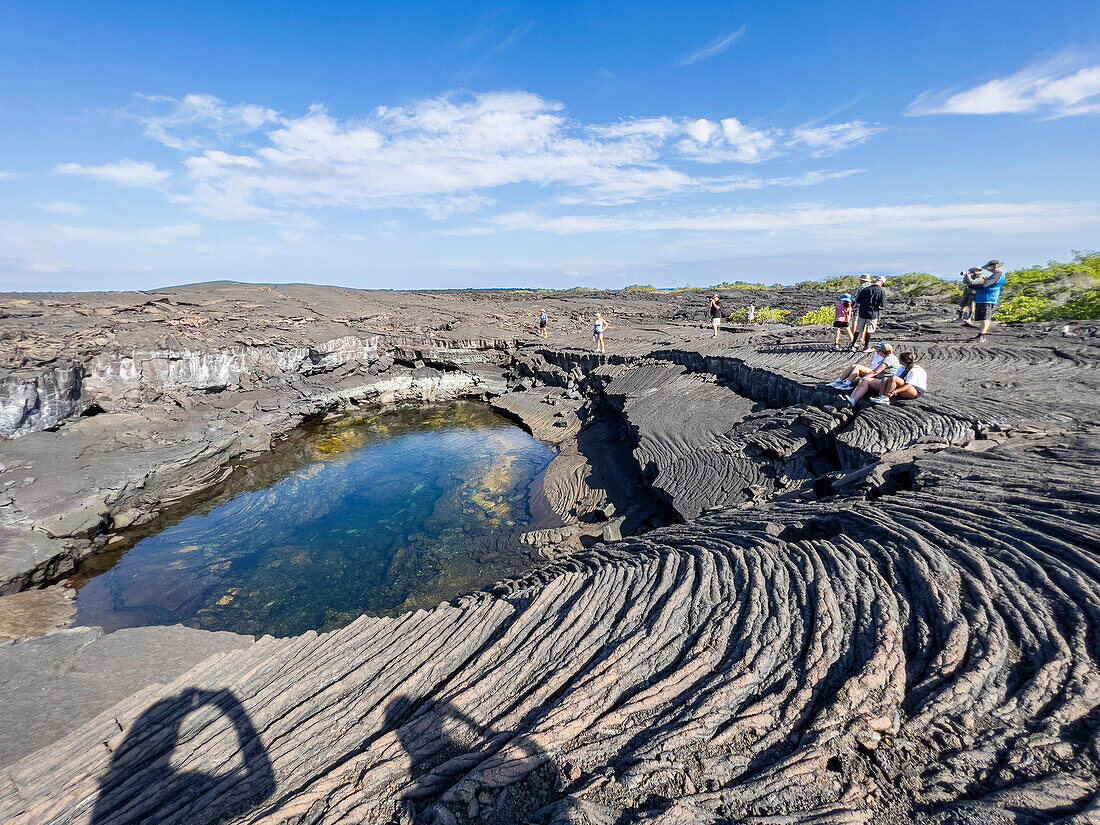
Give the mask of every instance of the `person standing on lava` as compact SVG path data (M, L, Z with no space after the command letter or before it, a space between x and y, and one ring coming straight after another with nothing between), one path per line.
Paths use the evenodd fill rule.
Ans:
M720 302L720 297L718 293L715 293L710 303L709 310L709 314L711 319L713 330L713 337L717 338L719 334L719 329L722 316L722 308Z
M605 353L605 345L604 332L610 327L610 323L603 317L601 313L597 313L596 319L593 332L593 338L596 343L596 351L599 353Z

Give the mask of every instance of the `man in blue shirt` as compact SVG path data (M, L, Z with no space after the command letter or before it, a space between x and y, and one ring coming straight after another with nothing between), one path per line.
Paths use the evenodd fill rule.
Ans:
M981 322L981 329L975 340L982 340L988 335L995 306L999 302L1002 289L1006 282L1006 276L1003 270L1002 262L995 260L991 260L981 268L990 273L984 280L977 284L977 292L975 298L974 320Z

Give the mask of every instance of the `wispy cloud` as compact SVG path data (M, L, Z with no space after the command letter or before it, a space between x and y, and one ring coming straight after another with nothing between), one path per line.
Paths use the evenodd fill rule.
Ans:
M883 127L856 120L844 123L813 127L800 127L791 132L791 145L801 144L811 150L811 157L821 158L862 143L874 136L885 131Z
M992 80L965 90L932 90L924 92L909 105L905 114L912 116L939 114L973 114L978 115L1035 113L1052 118L1100 113L1100 64L1082 65L1085 61L1072 52L1067 52L1052 60L1033 64L1012 75Z
M52 201L34 204L38 209L55 214L65 214L69 215L82 214L85 210L81 205L66 201Z
M253 132L277 121L278 111L252 104L228 105L211 94L189 94L180 99L164 96L138 95L124 113L141 121L146 136L171 148L182 150L192 150L220 145L235 137Z
M17 176L13 173L0 171L0 180L11 179Z
M123 229L66 225L53 225L52 230L59 235L74 240L113 244L135 242L156 245L164 245L172 243L182 238L195 236L201 233L201 226L196 223L183 223L156 227Z
M1100 227L1100 204L1053 202L1019 203L989 203L940 205L893 205L866 207L837 207L815 203L767 210L721 209L701 212L642 212L625 215L582 215L550 216L530 211L517 211L489 219L484 227L471 232L528 231L566 235L589 233L678 231L709 232L769 232L790 230L829 232L845 231L853 236L866 236L901 230L969 230L1008 234L1083 227Z
M99 166L91 166L74 163L66 163L58 165L55 170L58 174L83 176L111 182L121 186L134 187L153 187L166 181L172 176L169 171L161 170L149 162L142 162L125 159L120 161Z
M740 28L726 35L719 37L707 45L682 57L678 62L680 66L688 66L715 56L724 52L745 34L746 26L742 25Z

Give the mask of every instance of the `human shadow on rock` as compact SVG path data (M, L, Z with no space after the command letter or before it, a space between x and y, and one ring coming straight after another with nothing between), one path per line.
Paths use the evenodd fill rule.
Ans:
M100 784L90 825L130 825L177 822L192 825L219 825L259 804L270 796L276 787L269 757L244 707L231 691L190 688L175 696L154 703L134 722L118 749L114 752L108 772ZM174 752L188 748L202 747L207 763L226 767L218 773L208 773L180 770L171 765ZM236 742L232 740L226 721L231 725Z
M514 730L502 731L483 726L449 703L401 697L392 701L386 711L386 728L394 730L411 761L410 774L412 788L402 795L395 822L401 825L453 825L474 821L494 825L550 820L552 811L543 809L562 798L566 791L564 778L557 766L524 731L531 729L532 720L523 718ZM514 757L485 771L486 763L507 747L515 748ZM474 771L479 771L479 782L466 781Z

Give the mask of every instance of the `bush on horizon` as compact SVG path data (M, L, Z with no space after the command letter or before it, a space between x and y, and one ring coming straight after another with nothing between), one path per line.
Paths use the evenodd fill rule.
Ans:
M647 285L634 284L625 287L620 291L632 293L657 293L659 290L655 287L651 285Z
M753 323L759 324L770 323L781 323L791 314L789 310L785 310L768 307L764 307L755 310ZM748 308L742 308L731 313L728 317L729 321L735 323L749 323L748 315L749 311Z
M1100 253L1088 251L1075 251L1074 258L1066 263L1050 261L1045 267L1034 266L1008 272L1004 292L1004 301L997 312L997 318L1006 322L1043 321L1076 319L1089 320L1100 319Z
M796 320L794 324L805 325L832 325L835 318L835 306L825 305L818 309L808 312Z
M766 290L770 288L762 284L739 281L734 282L725 282L709 287L709 289L715 291L724 290L728 291L743 290Z

